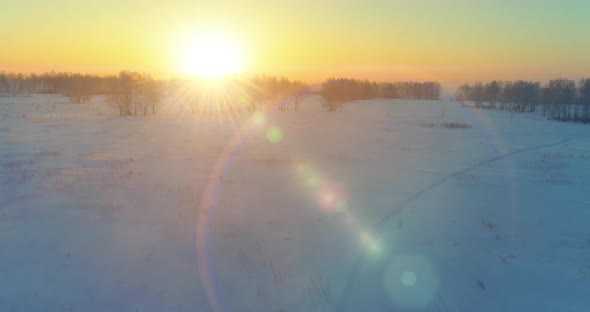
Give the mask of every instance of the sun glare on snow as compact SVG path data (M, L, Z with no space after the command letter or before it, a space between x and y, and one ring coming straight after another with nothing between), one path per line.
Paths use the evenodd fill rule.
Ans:
M221 35L213 35L211 34L191 39L182 49L180 59L180 67L183 72L205 78L219 78L238 73L243 64L243 54L236 42L225 36Z

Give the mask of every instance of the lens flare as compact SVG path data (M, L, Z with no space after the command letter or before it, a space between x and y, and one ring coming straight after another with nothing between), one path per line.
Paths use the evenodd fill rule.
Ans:
M376 240L372 234L367 231L363 231L360 235L360 240L363 245L372 256L378 256L382 254L383 250L383 249L380 243Z
M264 124L266 120L264 113L258 112L257 112L253 115L252 120L252 121L256 126L260 126L264 125Z
M403 272L400 278L401 282L404 286L411 287L415 285L417 279L415 273L411 271L407 271Z
M387 294L391 297L392 303L396 308L417 309L423 308L429 306L436 297L439 287L439 280L434 269L429 261L425 258L420 256L405 255L401 255L394 258L388 265L383 276L383 286Z
M308 177L306 181L307 186L313 189L317 187L319 187L318 186L320 182L320 178L316 175L312 175Z
M283 139L283 131L280 127L274 126L273 126L269 128L266 133L267 139L272 143L280 143Z
M329 193L325 193L322 198L324 205L331 206L334 204L335 198L334 194L327 192Z

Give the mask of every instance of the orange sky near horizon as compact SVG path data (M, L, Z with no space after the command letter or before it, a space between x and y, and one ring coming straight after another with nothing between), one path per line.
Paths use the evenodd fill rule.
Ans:
M585 30L590 29L590 20L584 16L590 11L590 2L581 0L552 1L548 0L496 1L446 1L428 0L406 1L387 0L377 1L263 1L259 0L245 1L124 1L106 0L92 3L80 0L5 0L0 11L0 71L43 72L50 70L107 74L126 69L167 76L183 72L178 63L179 50L186 41L202 33L222 33L234 39L244 50L245 65L242 74L263 73L316 82L329 77L342 76L382 81L405 80L437 80L450 84L476 80L507 79L545 80L558 77L576 79L590 75L590 41L583 39Z

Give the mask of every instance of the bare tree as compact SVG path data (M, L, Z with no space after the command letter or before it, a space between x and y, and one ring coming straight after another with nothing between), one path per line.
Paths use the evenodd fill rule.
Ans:
M545 88L546 90L543 92L544 96L545 105L547 105L546 112L549 118L564 121L572 120L575 114L574 111L576 107L574 100L576 91L575 83L573 80L561 79L554 79L556 80L551 80Z
M136 115L137 111L137 104L135 98L136 89L141 78L139 74L134 72L122 71L119 74L113 94L108 98L108 102L112 105L117 108L121 116L129 116Z
M584 78L586 79L581 79L579 82L579 89L578 87L580 97L580 101L582 108L582 113L581 120L585 123L586 123L590 122L590 78Z

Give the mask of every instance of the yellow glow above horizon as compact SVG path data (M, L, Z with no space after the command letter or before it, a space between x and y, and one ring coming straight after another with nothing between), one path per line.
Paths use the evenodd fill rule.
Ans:
M181 72L206 78L219 78L238 73L242 68L244 60L243 52L234 40L225 35L217 34L205 34L189 39L184 46L180 48L179 63L179 68Z
M223 1L188 0L168 1L144 0L105 0L98 2L79 0L4 0L0 12L0 71L44 72L52 70L74 72L112 74L124 69L164 76L203 70L209 76L232 71L216 52L209 51L204 54L214 54L216 61L210 63L195 59L189 46L201 41L199 34L231 34L228 39L243 63L237 69L240 74L268 74L315 82L339 76L384 81L409 80L438 80L452 84L480 80L544 80L566 76L574 79L586 77L590 69L590 40L579 40L590 26L590 20L584 14L590 10L590 1L572 0L565 6L559 1L524 0L520 1L440 0L408 1L374 0L370 5L363 1L311 0L289 1L241 0Z

